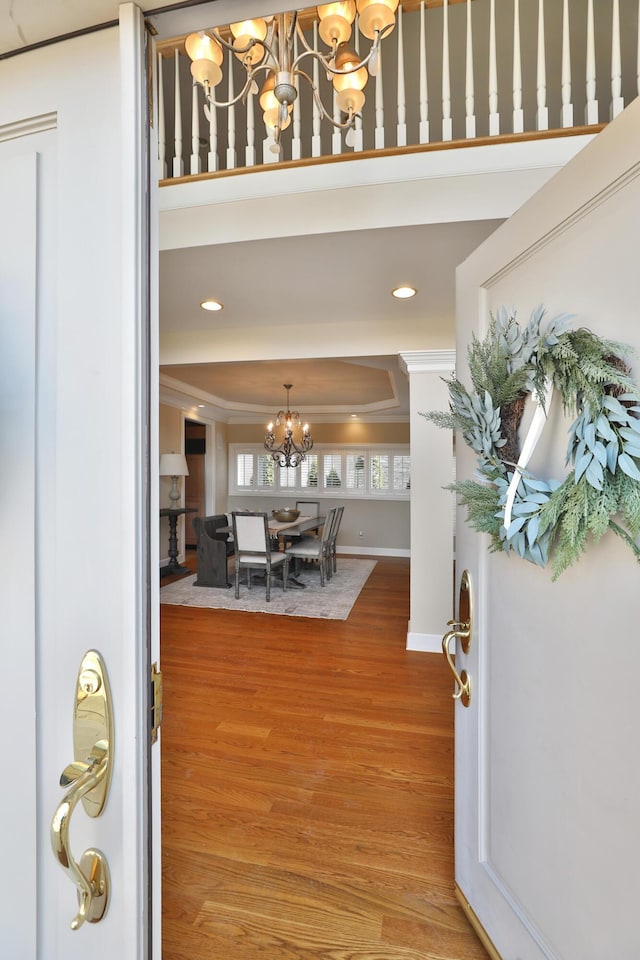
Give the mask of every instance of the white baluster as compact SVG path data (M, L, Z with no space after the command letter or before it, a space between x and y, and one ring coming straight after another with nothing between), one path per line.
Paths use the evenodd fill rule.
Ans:
M520 0L514 0L514 16L513 57L513 133L522 133L524 130L524 115L522 107L522 79L521 56L520 17Z
M449 38L448 0L444 0L443 5L443 27L442 50L442 142L452 141L451 97L450 81Z
M586 75L586 95L585 124L597 124L599 120L598 107L598 101L595 99L596 95L596 74L595 41L594 23L593 0L588 0L587 27Z
M237 165L236 136L236 112L235 105L228 107L227 122L227 136L226 169L234 169ZM228 57L228 100L231 101L235 95L234 89L233 66L233 59L234 55L229 50Z
M612 73L611 77L612 89L612 100L610 108L610 119L613 120L621 113L624 108L624 99L621 94L622 86L622 73L620 39L620 27L619 0L613 0L612 23L612 48L611 55Z
M374 136L374 145L377 150L385 147L384 114L383 81L383 72L382 47L378 52L378 72L376 76L375 95L375 112L376 124Z
M489 136L499 135L500 131L500 119L498 111L498 93L497 70L496 45L496 33L495 0L491 0L490 9L489 65Z
M214 106L208 107L209 125L209 149L207 159L207 168L209 172L214 172L219 169L218 144L217 119L217 111Z
M569 128L573 126L573 105L571 101L571 71L570 48L570 24L569 17L568 0L563 0L563 21L562 44L562 70L561 93L562 102L561 115L561 126L564 128Z
M426 38L425 5L424 0L421 0L420 7L420 45L419 68L419 139L420 143L429 143L428 95L428 84L426 64Z
M163 62L161 54L158 52L158 144L159 166L159 178L164 180L167 176L166 151L166 136L165 113L163 71Z
M363 149L363 126L362 115L358 114L355 121L355 125L353 133L353 148L354 152L361 152ZM360 34L358 22L358 18L357 17L354 25L355 41L355 51L360 59Z
M474 110L474 82L473 59L473 45L471 0L467 0L466 23L466 73L465 96L466 122L466 135L467 139L472 139L476 137L476 120Z
M192 89L192 121L191 144L190 169L190 174L195 175L201 173L200 144L200 120L198 94L197 84L193 84Z
M537 58L537 103L536 126L537 130L548 130L548 108L546 104L546 56L544 22L544 0L539 0L538 5L538 35Z
M254 102L254 94L250 92L247 97L246 106L246 132L247 144L245 150L245 167L255 166L257 162L257 155L255 145L255 125Z
M293 129L291 147L292 153L291 155L293 160L297 160L301 159L302 146L301 139L301 120L300 99L298 95L295 100L293 105L292 120ZM298 36L296 32L294 36L294 61L298 55Z
M401 5L397 11L397 146L405 146L407 142L406 109L405 74L404 55L403 26L403 13Z
M174 153L172 169L172 176L176 178L184 175L184 164L182 156L182 124L180 90L179 52L176 48L174 56L175 82L174 111Z
M312 108L312 157L318 157L322 155L321 134L321 115L314 96ZM317 58L313 57L313 84L317 90L319 86L319 71ZM318 37L317 22L314 22L313 29L313 46L314 50L318 50Z
M332 130L332 155L338 155L342 153L342 132L339 128L333 127ZM333 118L334 122L340 122L341 118L341 112L338 105L337 94L335 90L333 90Z

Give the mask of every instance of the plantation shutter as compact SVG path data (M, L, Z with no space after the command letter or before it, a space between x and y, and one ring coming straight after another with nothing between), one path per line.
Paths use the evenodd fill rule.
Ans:
M354 454L348 454L346 458L346 488L350 490L364 490L366 485L366 480L365 467L366 461L364 453L356 453Z
M254 470L253 468L254 458L253 454L237 454L236 462L237 468L236 472L237 480L237 488L247 488L252 487Z

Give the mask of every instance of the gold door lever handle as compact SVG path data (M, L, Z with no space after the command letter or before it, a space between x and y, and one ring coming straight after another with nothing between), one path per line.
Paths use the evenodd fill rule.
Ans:
M442 650L456 683L457 688L453 695L454 700L460 700L465 707L469 706L471 699L471 679L466 670L459 673L454 662L450 646L452 641L460 639L462 651L466 654L470 651L473 617L472 612L471 579L468 571L464 570L461 578L459 600L458 620L450 620L447 625L452 628L445 633L442 639Z
M71 923L71 928L77 930L85 921L96 922L102 919L108 903L110 888L110 877L107 861L101 852L92 848L85 851L78 864L71 853L69 831L71 816L78 802L105 779L109 763L109 744L105 741L97 741L86 763L77 761L66 767L60 779L61 786L72 785L59 804L52 819L50 835L55 856L62 867L67 871L78 892L79 908L78 913Z
M90 649L83 657L77 677L73 725L74 761L65 768L60 778L60 785L68 789L56 809L51 823L50 836L55 857L76 887L79 907L70 927L76 931L84 922L97 923L104 916L110 897L110 875L107 860L99 850L92 848L86 849L77 863L70 849L70 819L80 800L89 817L99 817L107 800L112 773L114 749L113 710L110 688L105 666L99 653Z
M471 679L465 669L459 674L453 661L449 646L452 640L459 638L466 638L470 635L468 630L453 629L444 634L442 641L442 647L443 653L452 672L458 688L452 696L456 700L460 699L465 707L469 706L471 698ZM456 628L463 625L455 624ZM449 625L454 623L450 620Z

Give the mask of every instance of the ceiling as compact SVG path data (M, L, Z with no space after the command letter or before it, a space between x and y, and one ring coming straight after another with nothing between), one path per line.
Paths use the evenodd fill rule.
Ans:
M307 417L317 420L343 419L355 413L367 420L409 418L408 381L400 366L401 338L396 352L373 356L346 356L342 338L327 336L323 356L309 350L309 331L323 329L331 321L333 329L356 330L365 355L380 331L411 330L423 350L453 348L455 339L454 324L455 269L502 221L492 220L388 228L198 246L162 251L160 262L160 313L161 395L164 401L184 407L193 404L204 415L231 421L263 419L285 400L284 383L293 383L292 400ZM262 329L279 332L272 358L252 351L252 343ZM243 354L234 362L216 362L216 357L227 353L226 340L231 330ZM391 289L401 283L412 284L419 292L410 300L398 301L391 296ZM209 296L221 300L225 309L216 313L204 311L199 303Z

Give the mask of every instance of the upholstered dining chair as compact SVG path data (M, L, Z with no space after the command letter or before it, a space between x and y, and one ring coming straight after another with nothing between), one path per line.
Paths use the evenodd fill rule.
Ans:
M274 568L282 567L283 590L287 590L287 584L289 557L284 553L272 552L266 512L232 512L232 521L235 556L235 598L239 599L239 591L240 569L247 569L247 587L251 590L251 578L252 570L262 570L265 578L266 600L270 602L271 573Z
M320 501L302 500L298 500L296 503L296 509L299 510L302 516L317 518L320 514Z
M319 565L321 586L325 587L325 582L329 575L327 564L331 562L327 560L327 545L336 507L332 508L327 515L322 531L322 536L318 538L300 538L300 541L286 548L285 555L291 558L317 561Z
M337 550L336 545L337 541L337 537L342 520L344 505L335 509L333 520L332 528L329 533L327 545L329 578L333 572L337 572Z

